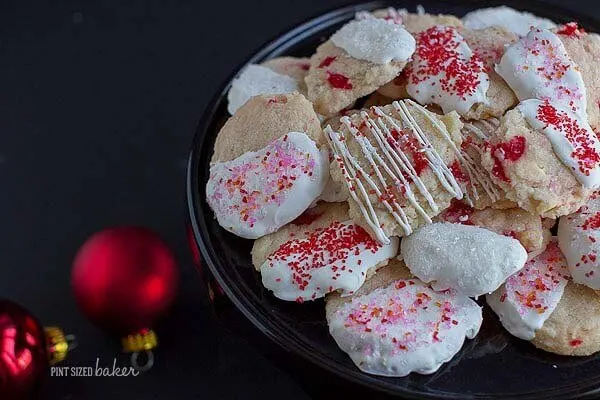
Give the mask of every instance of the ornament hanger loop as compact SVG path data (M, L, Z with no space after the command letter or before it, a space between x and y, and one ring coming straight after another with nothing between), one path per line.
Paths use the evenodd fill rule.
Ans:
M66 341L68 346L68 351L70 351L78 347L79 344L77 340L75 335L70 334L65 336Z
M147 351L135 352L131 354L131 364L135 370L141 372L145 372L149 370L153 367L155 359L152 350L145 350ZM142 354L145 358L145 361L140 366L139 359Z

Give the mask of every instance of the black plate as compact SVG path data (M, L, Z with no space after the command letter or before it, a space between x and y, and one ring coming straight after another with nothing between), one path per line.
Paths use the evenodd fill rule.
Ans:
M264 289L251 263L250 254L252 242L232 235L219 226L205 200L205 184L208 178L209 162L217 132L228 117L226 95L231 80L224 85L204 114L197 130L188 164L188 189L187 198L194 235L206 265L232 301L255 326L280 345L345 378L373 388L411 398L435 398L454 399L477 398L517 398L524 399L571 398L600 392L600 357L562 357L536 350L530 343L513 338L503 330L494 314L486 306L481 333L473 340L467 341L459 354L434 374L425 376L416 374L403 378L388 378L369 375L360 372L329 336L324 316L323 300L301 304L279 301ZM318 45L360 10L371 10L388 6L405 7L413 11L418 2L405 2L399 3L380 1L342 8L317 17L282 35L259 50L246 63L259 63L266 59L283 55L310 56ZM600 32L600 22L541 2L523 1L505 1L501 2L485 2L485 6L505 4L520 9L524 9L560 22L576 20L588 30ZM460 16L471 10L482 6L482 2L456 1L450 5L440 2L420 0L429 13L448 13Z

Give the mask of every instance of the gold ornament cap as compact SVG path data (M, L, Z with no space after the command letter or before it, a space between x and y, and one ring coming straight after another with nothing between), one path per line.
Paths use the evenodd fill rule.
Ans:
M155 332L151 329L143 329L135 333L122 338L122 345L124 353L131 353L131 363L134 368L140 372L144 372L152 368L154 364L154 355L152 350L158 346L158 340Z
M51 365L62 361L66 359L68 352L76 347L75 338L73 335L65 335L63 331L58 327L53 326L49 327L45 327L46 341L48 358Z

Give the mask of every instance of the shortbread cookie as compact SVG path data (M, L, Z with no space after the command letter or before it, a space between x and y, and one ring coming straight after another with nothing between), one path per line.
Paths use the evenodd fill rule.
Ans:
M477 180L486 173L461 151L461 124L456 113L440 116L430 112L413 101L406 100L382 107L375 107L349 117L343 117L339 131L325 129L335 161L331 165L331 173L333 180L346 184L349 189L350 216L383 243L391 236L405 236L447 208L453 198L462 198L464 194L461 187Z
M493 293L486 296L487 303L499 317L502 324L512 335L525 340L531 340L536 337L538 332L545 324L561 300L566 285L570 277L566 266L566 262L555 240L553 240L542 254L526 263L524 268L507 279L506 283Z
M411 57L415 49L415 40L402 26L389 21L373 18L350 21L336 32L330 39L318 47L316 52L311 58L311 65L306 80L308 91L308 97L313 103L316 111L322 115L329 116L353 104L355 100L372 92L398 75Z
M306 95L307 90L305 80L307 74L310 67L310 58L300 58L284 56L285 57L277 57L266 61L262 63L262 66L266 67L277 73L288 76L294 79L298 86L298 91L304 95Z
M265 94L278 94L291 93L300 90L299 86L296 80L289 76L276 72L269 68L262 66L253 64L246 67L233 81L227 97L228 99L228 110L231 115L235 114L238 109L254 96Z
M544 323L541 329L537 330L532 342L537 347L543 350L562 355L573 356L587 356L600 351L600 294L585 286L569 282L565 288L559 303L549 317Z
M289 132L305 132L320 148L325 142L319 120L310 103L305 97L298 93L277 95L260 95L253 98L249 101L233 116L228 120L219 132L215 142L211 163L231 161L247 152L256 151L263 148L268 144Z
M303 213L322 192L328 179L328 149L319 150L314 141L303 132L290 132L275 140L259 151L246 153L231 161L213 163L210 168L210 176L206 186L206 198L220 225L227 230L244 238L255 239L277 230Z
M584 203L591 192L578 179L588 180L593 177L585 175L587 170L598 170L594 147L589 144L599 142L590 129L581 131L587 125L585 121L569 118L569 113L537 100L527 100L518 107L508 112L502 119L499 129L488 141L487 151L482 154L482 164L491 174L496 183L504 189L506 198L515 202L522 208L532 213L553 218L574 212ZM583 150L570 153L569 147ZM565 143L564 137L573 141ZM577 164L577 171L570 168ZM567 132L565 137L560 131Z
M420 228L401 242L401 253L404 261L412 273L421 280L430 284L434 290L455 289L465 295L474 297L493 292L511 275L523 267L527 259L527 251L517 240L480 227L447 223L433 223Z
M417 34L417 48L412 60L400 76L379 89L380 93L388 97L397 98L412 97L422 104L434 103L440 105L445 112L455 110L467 119L481 119L493 116L499 117L517 102L515 95L505 82L493 69L493 65L500 60L505 46L518 40L515 35L499 27L491 27L479 30L473 30L437 25Z
M568 268L573 278L574 282L582 284L596 290L600 290L600 256L598 252L600 251L600 198L596 191L591 199L576 212L570 215L561 217L559 221L558 232L558 243L567 261Z
M343 296L351 295L363 284L367 276L380 266L385 265L390 258L395 256L398 250L398 239L394 238L388 245L381 245L371 238L365 230L348 219L346 206L339 204L317 206L304 216L309 224L303 224L302 219L287 226L275 233L255 242L253 253L254 265L260 268L263 285L277 297L283 300L300 302L317 299L338 289Z
M600 131L600 77L598 73L598 61L600 58L600 36L593 34L588 34L581 31L576 24L572 23L564 26L558 30L558 36L563 44L566 51L577 66L585 85L587 101L587 106L586 110L589 124L596 131Z
M330 332L340 348L349 355L358 368L367 373L385 376L405 376L411 373L430 374L438 370L440 366L449 361L461 348L466 338L474 338L478 332L482 322L481 308L471 299L454 291L436 292L418 279L406 278L406 268L391 265L382 269L353 296L343 299L336 295L327 297L326 316Z
M482 8L468 13L461 19L466 27L472 29L481 29L493 26L500 26L520 36L524 36L528 34L531 27L536 27L548 29L556 28L556 24L552 21L548 19L540 17L528 12L518 11L512 8L505 6Z
M467 225L472 225L484 228L501 235L512 237L518 240L529 253L539 252L543 250L547 244L549 231L543 227L541 219L538 215L532 214L519 208L499 209L489 208L481 210L477 210L469 206L460 200L453 200L451 206L438 216L435 220L444 222L457 223Z

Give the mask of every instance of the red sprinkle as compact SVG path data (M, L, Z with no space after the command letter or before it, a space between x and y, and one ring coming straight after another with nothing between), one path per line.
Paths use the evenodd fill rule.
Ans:
M454 223L459 223L467 225L473 225L470 221L471 216L475 210L471 207L462 201L457 199L453 199L449 207L441 214L441 219L447 222Z
M569 342L569 343L572 347L576 347L582 344L584 342L580 339L574 339Z
M416 38L417 42L416 56L422 60L411 72L410 81L416 85L432 76L443 75L440 80L441 90L451 93L463 98L475 92L477 88L481 83L478 75L485 70L484 63L475 53L466 61L457 50L459 45L457 28L438 25L419 33Z
M559 34L572 37L579 38L585 34L585 30L583 28L579 28L578 24L575 22L569 22L569 23L562 25L557 32Z
M331 85L333 87L337 89L347 90L351 90L353 87L352 83L350 82L349 78L341 74L329 72L327 72L328 76L327 80Z
M592 170L600 165L600 156L594 147L593 139L589 131L583 127L579 126L578 121L570 118L566 112L557 109L547 102L538 107L537 118L565 135L566 139L572 144L574 150L570 155L577 163L579 171L584 175L589 176Z
M322 60L323 61L319 64L318 68L322 68L330 66L337 58L338 57L333 56L329 56Z

